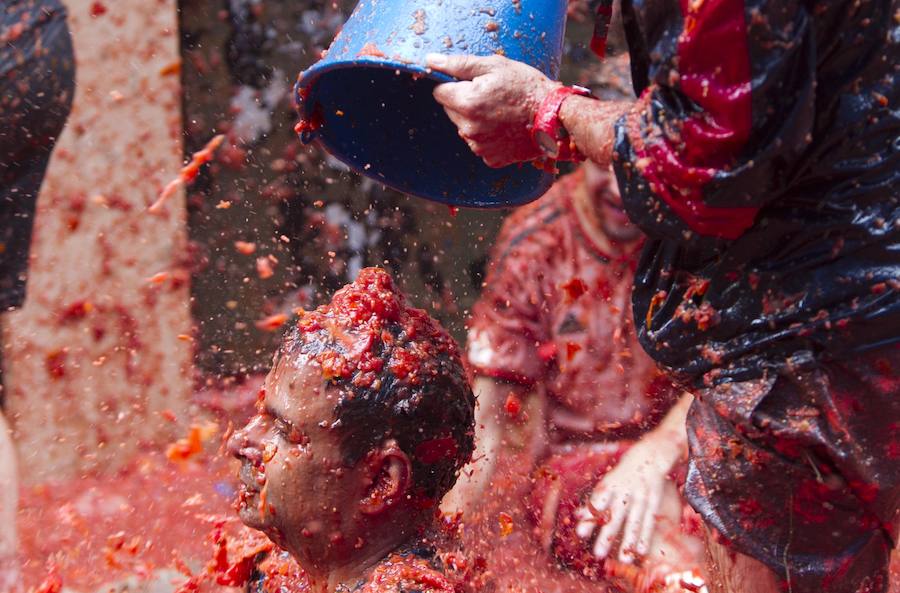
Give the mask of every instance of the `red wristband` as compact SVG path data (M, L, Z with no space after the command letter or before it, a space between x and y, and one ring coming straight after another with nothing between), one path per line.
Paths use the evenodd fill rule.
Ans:
M543 100L535 113L532 130L532 138L537 146L550 158L559 161L580 161L584 159L572 142L570 137L559 120L559 111L565 99L572 95L591 96L591 92L585 88L577 86L559 86L548 94Z

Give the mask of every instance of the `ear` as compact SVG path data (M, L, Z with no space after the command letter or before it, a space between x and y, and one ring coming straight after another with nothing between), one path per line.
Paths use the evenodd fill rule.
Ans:
M367 460L370 482L360 506L361 513L368 515L378 515L396 506L408 492L411 486L412 476L412 471L410 459L399 447L395 441L389 441L379 449L371 453Z

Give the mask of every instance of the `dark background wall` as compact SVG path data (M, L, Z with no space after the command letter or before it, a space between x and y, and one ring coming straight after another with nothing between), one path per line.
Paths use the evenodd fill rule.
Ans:
M479 293L488 252L505 212L461 210L454 216L447 207L404 196L354 174L316 147L301 147L292 129L297 120L290 104L290 89L298 73L316 61L356 3L348 1L184 0L180 3L186 151L192 153L218 132L229 136L214 162L189 189L190 257L194 264L192 295L197 339L197 364L205 378L237 376L267 368L279 333L257 329L254 321L301 306L308 309L328 299L332 292L353 278L361 266L379 265L389 269L416 305L430 310L462 341L467 311ZM576 15L569 22L562 80L595 86L599 81L598 63L586 48L592 25L580 17L584 7L574 6ZM237 241L255 244L255 253L247 254L235 247Z

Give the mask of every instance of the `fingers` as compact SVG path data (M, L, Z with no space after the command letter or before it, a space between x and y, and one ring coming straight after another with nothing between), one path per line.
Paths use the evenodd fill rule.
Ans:
M633 497L628 506L627 517L619 550L619 560L625 563L632 564L635 559L638 541L640 536L645 515L644 501L638 497Z
M482 158L488 166L493 166L488 162L488 158L493 159L491 150L491 146L480 143L478 138L480 135L473 131L474 128L469 119L445 107L445 111L450 119L457 127L457 132L460 137L474 154Z
M636 550L639 555L646 556L650 550L650 544L655 528L659 509L663 493L662 489L652 489L648 497L648 500L644 514L643 525L640 536L637 543Z
M448 117L457 128L459 134L475 155L479 156L488 167L499 168L536 159L542 156L541 150L532 140L528 126L531 116L522 109L523 102L497 92L492 77L480 78L474 81L461 81L437 85L433 91L434 98L444 109ZM495 58L484 58L491 61Z
M447 109L451 109L458 112L467 112L472 101L473 91L473 82L469 81L456 82L439 84L434 88L433 95L436 101Z
M609 510L611 514L610 521L603 526L594 543L593 552L596 557L600 558L604 558L608 555L613 543L617 536L628 514L628 498L617 496L610 501Z
M576 534L583 539L587 539L594 531L598 523L598 519L597 515L603 513L607 508L612 498L612 491L607 489L596 489L591 495L589 501L590 509L586 506L581 508L576 512L576 516L581 519L576 526Z
M504 59L500 56L488 56L484 57L469 55L457 55L451 56L431 53L426 56L426 65L430 68L443 72L462 80L470 80L478 76L486 74L492 70L501 66Z
M594 531L596 524L596 520L588 509L581 507L576 512L576 517L580 519L575 528L576 535L582 539L587 539Z
M603 512L608 508L614 494L614 490L610 489L598 489L593 492L590 498L590 504L596 512Z
M499 169L510 165L516 162L515 160L511 160L510 158L501 156L496 148L479 146L477 150L473 150L477 155L482 157L483 162L490 168Z
M474 126L469 117L468 117L445 105L444 110L450 120L457 128L458 135L463 139L469 147L476 155L481 156L477 142L476 134L474 130Z
M656 523L656 519L662 496L662 488L649 488L646 497L642 496L634 497L631 501L620 547L619 560L625 563L633 563L636 559L647 555L650 548L650 542L653 535Z
M480 157L489 168L501 168L518 161L509 158L509 152L506 148L503 138L497 140L496 136L475 123L468 117L445 107L448 117L457 127L458 134L474 154Z
M445 107L445 111L448 117L453 123L457 127L459 135L465 140L480 140L482 135L482 134L477 131L477 127L469 117L450 108Z

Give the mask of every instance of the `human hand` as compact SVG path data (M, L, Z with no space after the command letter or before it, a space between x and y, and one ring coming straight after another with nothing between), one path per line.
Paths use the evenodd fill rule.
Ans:
M620 562L631 563L648 553L669 472L677 459L672 453L673 447L662 439L648 435L624 454L619 463L598 482L590 496L588 504L575 511L579 521L576 527L576 534L586 540L600 527L593 545L593 554L599 558L606 558L612 551L613 543L621 536L618 557Z
M551 90L560 85L529 65L497 55L487 57L428 54L427 66L458 78L459 82L439 84L434 91L434 97L444 108L448 116L458 128L459 134L476 155L480 156L488 166L497 168L520 162L535 160L545 155L532 139L531 130L535 114L541 102Z

